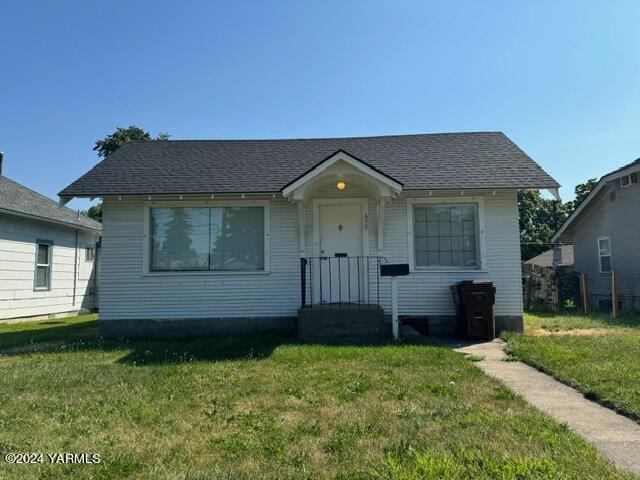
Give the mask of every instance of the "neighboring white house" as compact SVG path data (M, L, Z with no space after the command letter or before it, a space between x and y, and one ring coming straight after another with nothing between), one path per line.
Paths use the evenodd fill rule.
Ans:
M5 177L0 174L0 320L33 318L71 315L96 309L97 285L95 271L97 247L101 232L101 224L68 208L59 206L56 202Z
M377 276L380 262L409 262L411 274L399 280L399 315L426 317L431 333L451 333L455 330L454 306L449 285L465 279L491 279L497 286L496 312L497 329L522 329L522 303L517 190L545 188L556 192L558 184L501 132L484 132L325 139L218 141L138 141L123 146L59 194L64 201L74 197L103 197L102 269L100 306L103 335L178 335L221 332L294 328L299 308L314 305L378 305L390 312L390 279Z

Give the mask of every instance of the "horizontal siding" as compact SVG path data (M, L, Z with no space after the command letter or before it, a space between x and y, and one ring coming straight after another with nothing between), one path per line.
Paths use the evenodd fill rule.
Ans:
M125 200L106 200L104 204L104 225L102 247L100 312L103 319L109 320L147 318L164 319L187 318L284 316L296 316L300 293L298 246L298 219L296 206L282 199L273 199L270 203L270 218L271 270L269 274L212 274L144 275L143 268L144 201Z
M78 243L79 248L75 303L74 302L74 276L75 230L69 228L23 218L0 214L0 319L53 314L76 310L80 308L94 308L93 283L93 262L85 262L83 246L94 246L99 236L88 232L79 232ZM36 239L53 240L51 291L33 291L36 245Z
M270 199L271 219L271 272L267 274L209 274L150 276L143 273L144 200L123 198L124 200L106 199L103 207L104 217L100 306L101 318L109 320L154 318L159 319L239 317L295 316L300 303L298 216L297 206L282 199ZM474 278L488 278L497 284L496 314L501 315L522 315L522 305L516 191L509 191L485 196L485 225L486 271L475 273L415 273L400 280L400 314L446 315L454 312L449 286L456 281ZM408 262L406 194L386 206L383 255L391 262ZM369 255L377 255L377 202L372 198L369 203ZM305 239L306 255L313 255L313 209L309 201L305 208ZM380 284L381 302L385 309L390 309L389 279L383 279ZM376 295L377 285L371 283L370 299ZM326 197L330 192L318 192L317 196ZM354 191L352 196L363 196L364 192Z
M400 277L398 281L399 313L403 315L453 315L455 311L450 286L459 281L473 279L488 279L496 283L496 300L495 315L522 316L522 300L518 217L516 191L504 191L484 196L485 224L484 244L486 264L482 271L474 272L414 272L406 277ZM387 206L385 210L383 256L391 263L409 263L407 212L407 198L416 196L402 195ZM381 304L386 310L391 308L389 279L381 279ZM461 202L468 202L470 197L460 197ZM370 243L375 249L375 242Z

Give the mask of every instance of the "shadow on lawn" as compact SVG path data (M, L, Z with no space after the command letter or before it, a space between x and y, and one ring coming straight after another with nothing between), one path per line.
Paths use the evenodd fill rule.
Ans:
M268 357L277 346L295 342L295 338L291 336L271 334L202 337L195 339L106 339L98 336L99 324L97 320L78 324L60 325L34 330L0 333L0 355L21 355L33 353L50 353L92 351L124 351L129 352L117 361L121 363L138 365L170 363L181 363L199 361L220 361L236 359L258 359Z
M6 332L0 332L0 353L7 350L19 352L22 349L27 349L32 346L38 344L69 342L85 338L96 338L98 331L98 320L89 321L78 323L66 324L62 321L57 321L47 320L32 324L16 324L16 328L25 327L25 329L21 330ZM32 326L37 328L27 328ZM42 326L47 326L44 328L39 328Z
M98 320L69 325L53 325L49 328L14 332L0 333L0 355L23 355L33 353L56 353L93 351L112 352L121 351L125 355L116 361L122 364L143 365L173 364L195 362L212 362L245 359L250 360L261 360L269 357L277 347L284 345L303 344L293 335L273 333L264 333L208 336L194 339L154 339L150 338L132 339L106 339L98 336ZM328 346L358 346L387 345L389 341L346 341L324 342L319 344Z
M278 346L296 343L296 337L271 333L224 336L211 336L194 339L176 340L141 339L102 339L98 341L106 347L131 349L127 355L119 359L119 363L127 364L146 365L169 364L206 361L213 362L244 359L249 360L261 360L269 357Z

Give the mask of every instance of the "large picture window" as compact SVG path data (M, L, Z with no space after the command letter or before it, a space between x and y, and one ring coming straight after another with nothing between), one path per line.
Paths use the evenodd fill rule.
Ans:
M413 213L414 226L414 248L415 266L419 268L434 267L480 268L478 204L415 204Z
M265 236L264 207L257 207L253 207L150 208L151 254L150 271L261 271L265 269Z

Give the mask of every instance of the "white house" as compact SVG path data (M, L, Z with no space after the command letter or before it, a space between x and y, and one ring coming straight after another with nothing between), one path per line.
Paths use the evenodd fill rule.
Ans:
M490 279L498 287L495 309L497 328L522 329L522 303L517 196L518 189L557 189L558 184L501 132L482 132L323 139L214 141L149 141L126 144L60 193L62 201L75 197L103 197L102 270L100 304L102 334L108 335L188 335L204 333L294 328L300 308L374 305L390 312L390 280L378 276L378 265L383 262L409 262L411 275L399 279L399 315L426 319L431 333L452 333L456 325L450 285L464 279Z
M56 202L5 177L0 173L0 320L15 319L44 318L71 315L92 310L96 307L97 285L95 271L97 243L100 237L101 224L68 208L59 206Z

